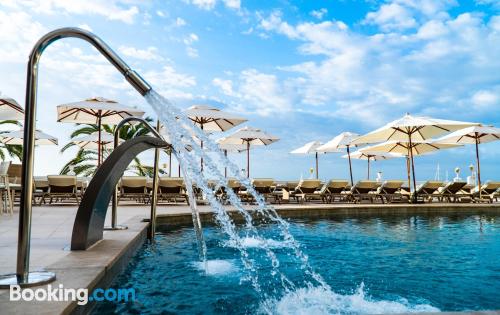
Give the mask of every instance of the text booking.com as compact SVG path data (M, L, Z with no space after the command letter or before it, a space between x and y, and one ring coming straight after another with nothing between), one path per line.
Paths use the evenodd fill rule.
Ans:
M89 290L85 288L80 288L76 289L72 288L66 288L61 284L56 287L49 286L40 288L26 288L22 289L19 285L10 285L10 301L76 301L78 305L85 305L89 302L95 301L100 302L104 301L121 302L135 301L135 288L110 288L106 289L98 288L89 293Z

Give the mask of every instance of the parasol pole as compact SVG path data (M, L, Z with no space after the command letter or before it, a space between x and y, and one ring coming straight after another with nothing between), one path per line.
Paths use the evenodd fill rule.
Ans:
M408 154L406 157L406 161L407 177L409 193L411 193L411 179L410 172L410 168L409 151Z
M102 123L101 112L99 109L98 116L98 151L97 166L100 167L101 163L101 156L102 152L101 143L101 125Z
M203 172L203 157L201 157L201 163L200 161L201 165L201 172ZM201 125L201 129L203 132L204 126L203 128L203 123L199 124ZM201 139L201 148L203 151L203 142Z
M316 165L316 179L319 179L319 169L318 156L318 152L315 153Z
M479 135L476 131L475 136L476 155L477 165L477 172L478 184L479 196L481 199L481 183L480 172L480 168L479 149Z
M246 140L247 144L247 178L249 178L250 170L250 154L249 156L250 148L250 141L248 140Z
M351 186L355 185L353 183L353 181L352 166L350 152L350 145L345 146L347 147L347 151L349 163L350 177L351 182Z
M409 141L410 152L411 166L413 180L414 198L415 202L417 200L416 183L415 172L414 161L412 145L411 133L410 132L408 133Z
M370 157L368 154L367 159L367 179L370 180Z
M169 177L172 177L172 172L171 174L172 168L172 152L171 150L173 149L170 149L169 158Z

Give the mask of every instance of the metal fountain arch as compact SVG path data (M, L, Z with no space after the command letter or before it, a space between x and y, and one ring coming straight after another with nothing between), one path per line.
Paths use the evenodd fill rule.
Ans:
M155 150L153 172L154 175L153 182L151 204L151 226L147 237L152 241L155 231L155 220L152 219L156 217L156 209L157 197L158 181L159 159L159 150L157 147ZM165 139L159 134L160 127L160 123L158 119L156 129L151 126L145 119L133 116L125 118L119 123L116 126L114 132L114 149L116 149L119 143L119 133L122 127L132 122L137 122L141 123L157 138L163 140ZM112 201L111 226L104 230L120 230L125 229L128 227L117 225L117 213L118 197L116 187L112 194Z
M55 274L50 272L29 272L30 246L32 213L33 173L35 132L37 96L38 65L43 52L48 46L59 39L71 37L85 40L95 47L125 78L143 97L151 90L151 86L139 75L133 70L99 37L88 31L76 28L62 28L53 31L40 38L30 53L27 70L26 101L25 112L23 150L22 186L20 203L17 258L16 273L0 276L0 288L7 288L11 285L20 285L24 287L39 285L55 281ZM152 141L161 141L152 137L150 143L153 147ZM138 141L139 137L132 140Z
M113 196L113 221L116 221L116 207L117 203L116 194L116 187L119 180L131 161L140 153L151 148L155 148L155 161L153 181L153 191L151 203L151 225L148 234L148 238L153 239L155 229L157 182L159 148L167 148L171 146L166 142L156 133L155 137L145 136L140 136L126 141L117 147L112 152L99 168L93 177L83 197L77 212L73 228L71 244L71 250L85 250L104 238L103 237L104 224L110 201ZM116 224L112 225L116 228Z

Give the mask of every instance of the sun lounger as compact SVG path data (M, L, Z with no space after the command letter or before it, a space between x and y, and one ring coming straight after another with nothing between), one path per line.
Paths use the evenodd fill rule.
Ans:
M488 202L492 203L494 201L498 199L499 195L498 196L498 191L500 188L500 182L489 182L481 186L481 194L480 194L478 189L476 188L472 190L472 195L474 203L475 202Z
M391 203L395 201L403 201L403 199L409 200L409 195L402 192L402 187L405 181L395 180L388 180L383 182L381 186L377 189L377 195L381 200L383 202Z
M61 201L65 201L69 199L75 199L78 205L80 201L80 195L77 190L77 180L76 176L68 175L47 175L48 184L48 188L47 192L43 196L41 202L45 202L45 198L49 198L49 204L52 204L55 199L56 202Z
M125 198L138 201L139 202L145 203L149 202L149 195L147 191L147 178L142 176L123 176L120 182L120 192L118 201Z
M251 183L254 188L257 192L263 196L266 201L270 198L274 199L276 202L280 202L279 197L275 192L276 186L276 182L274 179L270 178L254 178L256 179L252 179ZM247 201L252 201L253 198L245 191L241 196L245 199L244 195L245 196Z
M46 193L47 193L49 188L49 184L47 176L34 176L33 181L33 203L36 204L36 199L38 198L39 205L40 204L45 201L43 198Z
M381 185L381 183L371 180L359 180L351 189L351 200L356 203L360 202L365 199L370 200L370 203L374 201L377 195L377 190Z
M299 182L299 184L295 187L294 191L290 193L290 197L294 198L298 202L304 202L313 199L315 199L321 188L321 181L313 179L307 179Z
M0 193L1 197L0 199L1 207L0 214L6 213L13 214L13 204L12 191L10 187L9 179L8 174L8 170L11 163L10 161L6 162L1 161L0 166Z
M279 200L280 203L284 201L289 202L291 193L293 193L295 189L298 185L300 181L287 181L279 185L278 190L274 190L276 195L277 193Z
M167 200L176 202L179 200L184 201L189 205L189 199L187 195L185 190L185 186L183 178L173 177L160 177L158 183L158 199Z
M421 200L431 202L436 198L439 199L440 195L438 191L439 188L444 186L444 183L441 181L426 181L426 182L419 186L417 188L416 192L417 198L421 198Z
M349 195L350 190L348 189L349 183L347 180L339 180L333 179L324 184L319 193L323 201L327 203L335 202L335 198L338 198L338 201L342 201L347 199Z
M445 186L438 189L439 197L440 201L455 202L459 202L465 199L471 195L462 190L467 184L466 182L458 181L455 182L450 182L445 185Z
M226 187L232 190L234 194L238 196L242 185L241 184L240 182L233 178L228 178ZM224 203L227 203L229 198L225 187L221 187L216 191L216 195L219 200Z
M12 192L12 202L16 201L16 198L20 198L21 185L22 169L22 164L17 164L11 163L9 166L7 174L8 175L9 183L10 188Z

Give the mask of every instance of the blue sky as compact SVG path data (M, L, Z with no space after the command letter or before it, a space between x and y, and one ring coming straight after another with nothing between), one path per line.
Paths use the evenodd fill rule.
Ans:
M294 179L306 174L314 164L312 157L292 156L289 151L311 140L327 141L343 131L365 133L409 112L415 115L427 115L440 118L480 122L499 126L500 61L500 6L496 0L328 0L308 1L182 0L177 1L97 0L29 0L21 1L3 0L0 5L0 91L24 104L25 63L30 50L37 38L56 27L77 26L91 30L100 36L162 93L184 108L195 103L217 104L220 108L240 114L250 119L248 125L261 128L283 139L270 147L252 150L252 174L257 177L274 177L278 179ZM38 128L59 138L61 145L66 143L74 125L56 123L56 105L95 96L112 98L130 106L141 107L153 116L147 104L130 88L107 62L85 43L77 40L64 40L48 48L41 61ZM474 161L473 147L463 147L416 159L417 180L433 178L437 164L451 176L456 165L464 170ZM61 155L58 147L38 147L35 174L57 173L63 164L75 154L74 150ZM498 163L500 142L481 146L483 179L500 179ZM321 155L320 174L322 178L347 178L347 162L337 154ZM381 170L386 178L404 178L404 160L375 162L372 173ZM354 161L354 176L359 179L366 175L365 161ZM244 154L230 156L244 168ZM149 161L152 154L144 154L144 160Z

